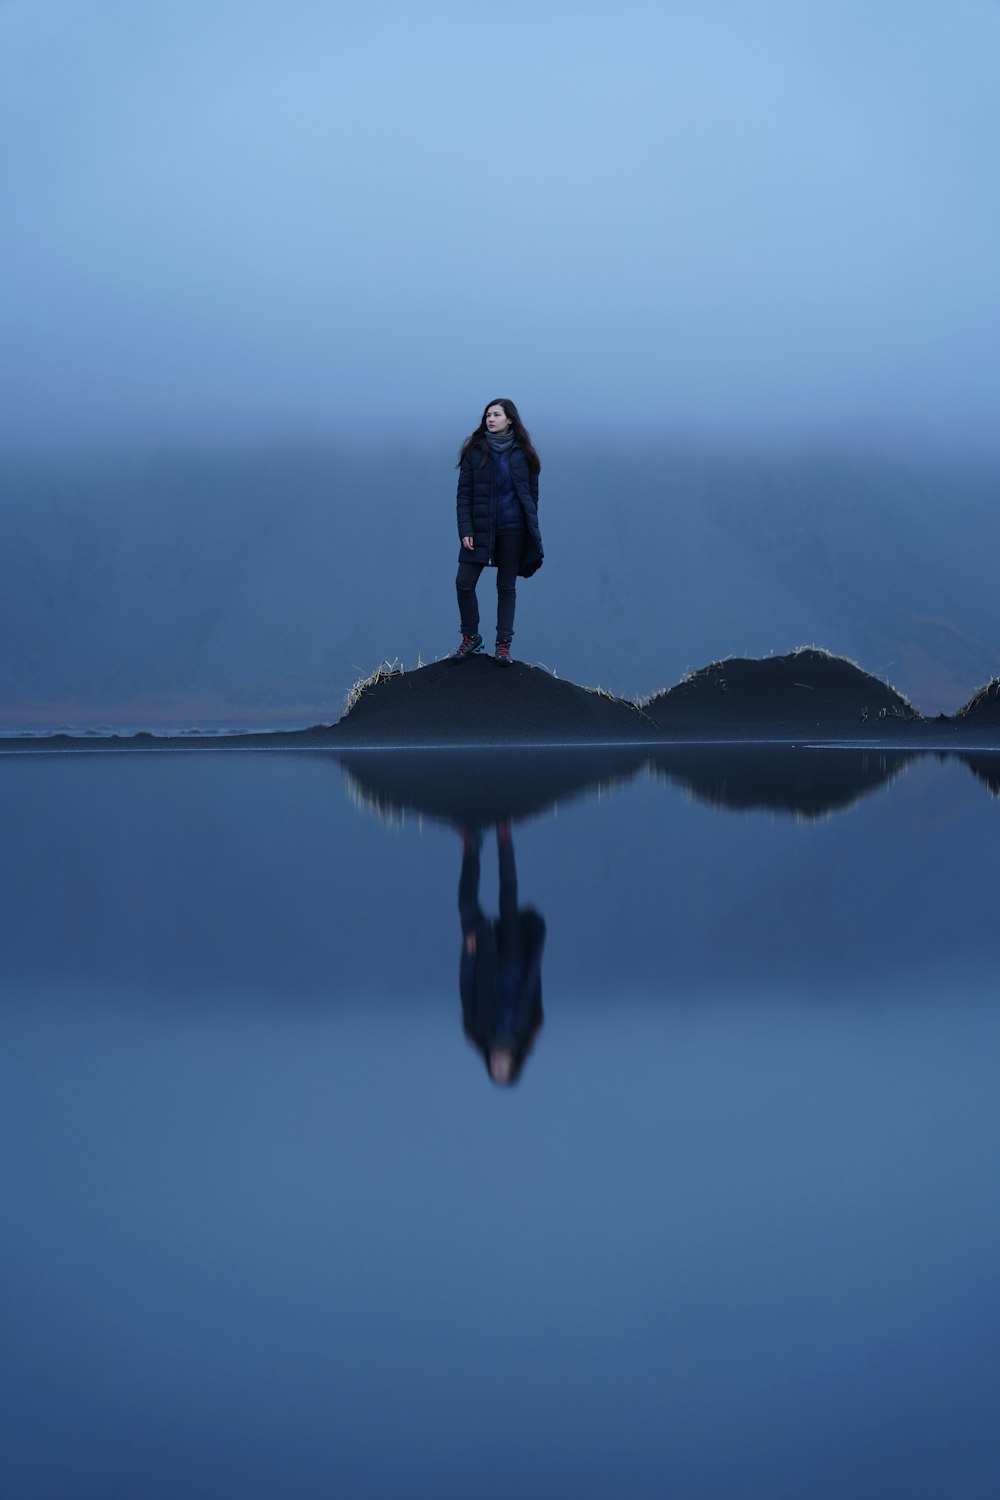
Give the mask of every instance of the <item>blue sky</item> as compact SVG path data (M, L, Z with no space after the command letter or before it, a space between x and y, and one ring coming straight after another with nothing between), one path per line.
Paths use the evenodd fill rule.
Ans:
M733 3L428 5L188 0L139 7L127 0L8 0L0 5L0 213L5 269L0 295L0 374L10 442L130 441L134 438L363 433L391 424L407 432L466 430L488 397L512 394L538 429L689 432L723 436L916 435L959 446L992 443L998 397L1000 180L998 176L1000 8L993 0Z

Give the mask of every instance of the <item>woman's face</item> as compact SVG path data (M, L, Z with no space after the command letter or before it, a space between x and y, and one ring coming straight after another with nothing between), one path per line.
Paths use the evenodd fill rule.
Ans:
M509 1047L502 1046L492 1048L489 1054L489 1072L494 1082L503 1085L510 1084L514 1069L514 1056Z
M499 404L494 404L487 409L486 418L486 426L488 431L492 433L501 433L509 427L510 421L503 406Z

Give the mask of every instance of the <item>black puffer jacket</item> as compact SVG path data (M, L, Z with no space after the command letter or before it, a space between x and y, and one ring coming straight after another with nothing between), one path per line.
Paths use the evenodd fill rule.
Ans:
M488 919L480 910L475 925L469 927L477 936L475 952L470 954L467 946L463 946L459 979L465 1033L486 1057L493 1046L505 1039L512 1043L515 1054L524 1057L529 1051L543 1020L541 968L546 931L545 921L533 907L525 907L517 911L518 936L517 979L513 1003L505 1016L499 973L501 958L499 921Z
M480 450L473 448L460 466L457 491L457 517L459 537L472 536L475 544L472 552L461 546L459 560L495 566L496 500L493 457L490 453L482 464ZM541 566L544 555L538 522L538 475L530 470L523 452L516 441L510 451L510 472L515 491L524 512L527 533L520 574L528 578Z

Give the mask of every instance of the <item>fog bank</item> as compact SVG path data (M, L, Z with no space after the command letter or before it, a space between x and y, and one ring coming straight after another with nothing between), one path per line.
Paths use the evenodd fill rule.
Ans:
M349 686L387 656L412 666L448 653L458 641L454 447L397 442L373 448L259 446L234 450L162 450L88 463L5 466L6 503L0 519L0 626L6 646L0 671L0 719L6 728L81 721L191 725L268 722L273 715L310 723L336 718ZM902 691L925 714L954 711L1000 669L995 612L995 559L1000 543L996 497L1000 467L825 448L720 450L696 444L603 446L552 442L543 448L540 515L547 558L539 575L519 585L514 654L578 682L633 696L651 693L720 656L769 654L812 643L852 658ZM485 631L491 640L496 574L487 570L478 587Z

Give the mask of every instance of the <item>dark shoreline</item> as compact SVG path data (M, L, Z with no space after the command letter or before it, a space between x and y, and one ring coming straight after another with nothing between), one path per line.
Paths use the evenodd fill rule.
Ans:
M689 732L630 739L591 739L519 738L427 741L416 739L348 739L336 734L336 726L321 726L310 730L257 733L158 735L143 731L132 735L58 734L0 738L0 755L109 753L220 752L311 752L393 754L414 752L459 753L470 750L578 751L743 746L765 749L799 747L817 749L891 751L921 753L1000 752L1000 729L973 729L949 719L896 727L891 733L858 734L855 724L778 724L693 728Z
M518 747L544 749L726 745L822 746L857 749L939 751L1000 749L1000 679L987 684L955 716L926 719L893 688L842 657L808 647L781 657L727 660L710 664L678 685L637 703L578 685L520 662L502 669L485 656L458 663L446 660L413 670L381 669L357 686L347 711L335 722L307 728L241 732L191 731L182 733L34 732L0 738L0 754L68 752L270 750L414 750Z

